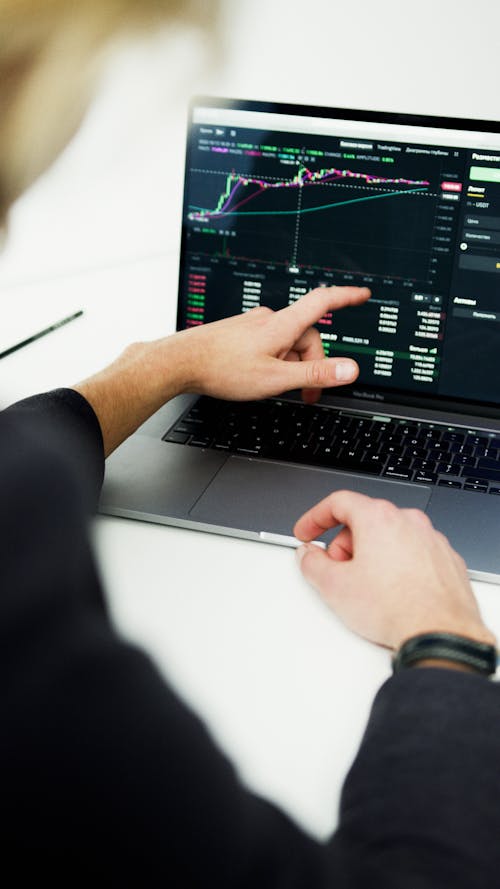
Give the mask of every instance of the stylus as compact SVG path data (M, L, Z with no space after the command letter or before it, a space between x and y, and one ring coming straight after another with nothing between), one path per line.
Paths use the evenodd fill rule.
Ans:
M34 334L28 338L16 344L0 353L0 359L5 357L30 344L42 337L56 330L77 318L83 315L83 310L80 310L75 313Z
M270 532L262 531L258 533L262 541L280 545L292 547L296 548L302 545L303 542L293 536L289 536ZM321 541L312 541L313 544L321 548L326 549L326 544Z

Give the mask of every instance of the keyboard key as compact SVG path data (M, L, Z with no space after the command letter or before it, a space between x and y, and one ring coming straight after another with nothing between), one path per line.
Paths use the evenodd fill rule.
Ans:
M294 444L290 450L290 455L293 460L299 460L299 462L309 462L314 463L314 459L315 445L306 441Z
M381 471L385 463L385 457L375 453L369 452L364 453L362 458L363 462L368 464L372 467L378 467L379 471Z
M438 481L438 486L440 486L458 489L462 488L461 482L455 480L449 479L442 479Z
M383 474L386 477L394 478L402 480L411 480L413 476L413 472L409 466L401 465L392 465L387 467Z
M329 459L334 456L338 455L339 449L334 442L334 444L324 445L319 445L316 449L314 453L317 458L325 459Z
M474 450L473 446L461 444L457 442L452 442L450 448L451 452L454 453L467 456L471 456L473 454Z
M435 484L437 480L437 474L419 471L418 470L415 474L413 481L417 482L431 484Z
M219 439L220 440L215 441L212 445L214 449L223 450L229 451L231 448L231 441L227 440L223 440Z
M475 484L470 483L466 482L464 486L464 490L474 491L483 493L487 491L487 485Z
M371 429L373 425L372 419L367 417L356 416L351 418L352 422L352 426L353 428L361 430L361 429L366 430Z
M390 445L401 446L404 440L404 436L396 434L390 434L381 438L381 441L388 446Z
M454 475L458 476L463 466L459 463L455 461L451 463L438 463L437 467L437 471L439 474Z
M488 469L500 469L500 463L498 460L494 460L489 458L480 458L477 462L478 467Z
M359 433L358 437L360 441L366 442L370 441L371 442L377 442L379 438L379 434L377 430L364 430Z
M200 437L193 436L189 442L189 445L192 446L204 448L209 447L212 441L212 438L200 436Z
M419 430L417 426L409 424L403 423L397 427L398 434L403 435L410 438L415 438Z
M463 443L465 439L465 433L447 431L444 432L442 437L443 441L457 442Z
M398 465L402 465L408 468L412 467L411 466L411 458L401 455L400 456L390 455L389 460L389 465L394 466ZM385 460L385 455L380 455L383 456Z
M472 468L476 465L476 460L474 457L470 457L457 454L448 455L452 458L452 463L457 464L463 467L467 467Z
M496 495L500 495L500 488L498 487L490 487L489 492L491 494Z
M430 473L434 473L436 469L436 462L432 460L424 459L414 459L412 465L413 468L421 471L425 471Z
M390 457L401 456L404 452L404 447L399 445L392 444L386 447L383 442L379 444L379 452L385 454Z
M174 430L165 436L164 441L182 444L184 444L189 440L189 434L179 432Z
M455 455L450 454L446 451L436 449L432 449L427 452L427 458L432 460L444 462L451 459L455 459Z
M409 458L418 458L423 459L427 458L429 452L425 449L420 447L408 447L405 451L405 456Z
M190 433L195 434L199 433L203 421L189 421L185 420L178 423L175 427L175 431L181 433Z
M362 448L358 446L359 447L346 448L342 448L338 453L339 458L350 460L354 460L361 461L363 453Z
M290 452L290 443L285 439L277 439L262 448L262 455L270 459L285 459L289 458Z
M487 447L489 439L487 437L479 435L474 435L468 434L465 440L465 444L474 447L479 446L483 447Z
M442 432L435 429L424 431L418 436L423 440L429 442L439 442L442 437Z
M494 460L498 458L498 449L493 448L489 447L481 448L483 447L477 447L475 452L477 457L482 457L490 459L494 459Z
M500 481L500 470L484 469L475 467L473 471L463 467L461 474L463 476L467 476L467 482L470 483L479 484L484 483L489 480L494 481Z

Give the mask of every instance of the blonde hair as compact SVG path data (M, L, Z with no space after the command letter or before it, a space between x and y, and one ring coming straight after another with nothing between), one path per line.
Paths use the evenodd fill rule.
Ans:
M95 61L102 46L119 30L154 26L162 22L187 22L211 29L216 19L219 0L0 0L0 227L11 203L52 161L79 125L93 81Z

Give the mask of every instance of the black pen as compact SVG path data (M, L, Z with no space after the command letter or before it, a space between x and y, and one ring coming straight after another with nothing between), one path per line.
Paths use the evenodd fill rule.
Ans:
M32 343L42 337L58 329L73 320L83 315L83 310L80 310L75 313L36 333L28 338L1 352L0 353L0 359L1 359L26 346Z

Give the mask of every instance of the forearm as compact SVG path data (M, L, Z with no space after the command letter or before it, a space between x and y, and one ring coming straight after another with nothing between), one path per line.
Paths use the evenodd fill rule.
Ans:
M184 391L189 384L189 368L184 334L179 334L147 343L137 343L130 346L109 366L95 375L73 386L90 404L94 410L101 426L106 457L167 401Z

